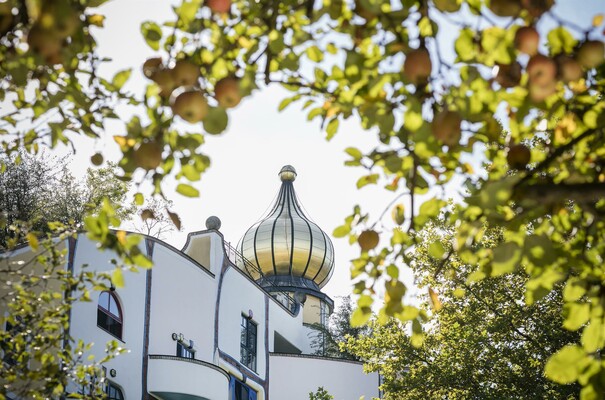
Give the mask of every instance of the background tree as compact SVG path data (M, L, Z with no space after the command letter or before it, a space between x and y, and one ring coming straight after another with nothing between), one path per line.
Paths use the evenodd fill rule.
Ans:
M463 398L468 399L579 399L580 386L576 384L562 386L548 380L542 372L551 353L567 344L576 342L580 337L568 318L563 328L562 305L562 287L558 286L546 296L530 305L525 304L524 297L529 276L523 271L470 283L469 276L476 272L474 266L464 263L454 254L443 263L442 254L453 252L452 243L457 231L442 220L439 224L428 224L420 234L422 240L412 253L410 264L424 294L425 308L432 308L434 315L422 339L422 344L414 343L409 326L391 318L387 324L371 323L371 334L349 338L344 348L364 360L367 370L380 372L383 378L383 389L387 399ZM501 232L489 229L478 246L494 248L502 241ZM417 309L406 307L404 313L418 313Z
M19 221L27 221L33 229L45 229L48 220L45 215L48 209L46 202L52 197L48 195L53 192L53 183L56 175L61 174L66 163L65 159L56 159L44 154L39 157L32 156L27 153L23 152L11 157L0 155L4 167L0 173L0 212L5 224L0 233L0 243L6 244L6 238L11 237L10 226Z
M319 387L315 393L311 392L309 394L309 400L332 400L334 397L327 392L323 387Z
M134 223L134 230L140 233L162 239L166 234L175 230L175 224L168 213L173 207L173 202L162 198L155 197L148 200L137 213L140 219L141 220ZM179 222L178 230L182 229Z
M85 179L79 180L75 179L67 167L69 159L52 157L48 155L36 156L23 152L15 156L0 155L0 159L4 166L4 171L0 173L0 210L6 222L0 233L0 243L6 245L8 238L13 237L12 228L18 222L27 222L32 230L40 232L49 232L48 222L59 222L82 229L85 216L98 214L103 206L103 199L108 198L116 213L116 217L122 220L130 218L136 208L134 204L128 204L127 199L129 185L116 177L116 165L110 163L104 168L87 168Z
M315 354L325 356L341 358L360 361L360 357L342 346L351 338L358 338L369 334L370 330L368 326L359 326L353 327L351 324L351 317L354 310L354 303L350 296L344 296L340 298L340 304L333 314L331 315L327 327L320 324L314 324L313 329L311 345L315 350Z

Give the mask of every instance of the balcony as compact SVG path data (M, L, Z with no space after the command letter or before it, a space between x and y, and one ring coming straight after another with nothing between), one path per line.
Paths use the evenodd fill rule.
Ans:
M149 394L160 400L223 400L228 398L229 390L229 376L225 371L215 365L203 361L166 355L149 355L147 386Z

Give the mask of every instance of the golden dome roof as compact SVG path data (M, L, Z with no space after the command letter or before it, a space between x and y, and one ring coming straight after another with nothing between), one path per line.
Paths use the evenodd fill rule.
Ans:
M307 288L315 291L324 286L330 278L333 271L334 259L334 252L331 240L320 228L305 215L293 187L293 183L297 175L295 170L291 165L286 165L280 170L279 174L282 184L276 201L266 216L247 230L239 243L238 248L242 255L260 270L252 273L250 268L245 268L253 278L260 281L263 286L279 286L285 289Z

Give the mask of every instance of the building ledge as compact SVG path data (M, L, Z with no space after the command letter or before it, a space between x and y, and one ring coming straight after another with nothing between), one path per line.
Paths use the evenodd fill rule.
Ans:
M229 376L226 371L214 364L200 360L186 358L169 355L149 355L147 386L150 394L159 400L174 400L186 398L191 400L214 399L228 399L229 387Z
M316 355L306 354L298 354L286 353L270 352L268 356L285 357L304 358L331 361L341 362L359 365L363 365L365 363L358 361L342 358Z

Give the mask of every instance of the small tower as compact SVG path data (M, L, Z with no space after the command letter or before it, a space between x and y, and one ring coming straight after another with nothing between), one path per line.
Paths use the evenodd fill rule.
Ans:
M296 170L291 165L285 165L279 173L282 184L276 201L266 216L249 228L238 244L238 250L255 268L242 268L265 289L270 292L288 292L298 299L306 297L303 318L305 323L325 323L327 316L332 312L333 301L321 291L332 275L334 263L334 252L333 245L328 235L305 215L294 190L293 183L297 176Z

